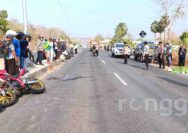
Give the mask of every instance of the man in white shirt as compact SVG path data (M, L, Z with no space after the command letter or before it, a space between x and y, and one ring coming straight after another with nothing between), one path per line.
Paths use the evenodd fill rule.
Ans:
M144 42L144 55L145 59L146 69L147 71L149 67L149 47L147 42Z

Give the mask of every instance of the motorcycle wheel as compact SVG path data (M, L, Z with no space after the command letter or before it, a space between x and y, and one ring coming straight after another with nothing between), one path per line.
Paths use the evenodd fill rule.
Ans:
M17 98L15 94L10 91L7 91L6 89L5 94L6 95L4 95L0 93L0 105L4 106L2 107L7 107L13 105L17 100Z
M7 90L13 93L18 97L22 96L21 95L21 93L18 88L14 87L10 87L5 90Z
M30 87L30 92L33 94L37 94L44 93L46 91L44 83L40 80L36 79L35 78L36 82L36 83L31 84Z

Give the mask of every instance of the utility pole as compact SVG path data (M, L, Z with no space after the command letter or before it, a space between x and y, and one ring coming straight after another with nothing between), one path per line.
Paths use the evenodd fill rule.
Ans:
M26 0L22 0L22 5L23 19L24 29L24 33L27 34L27 4Z

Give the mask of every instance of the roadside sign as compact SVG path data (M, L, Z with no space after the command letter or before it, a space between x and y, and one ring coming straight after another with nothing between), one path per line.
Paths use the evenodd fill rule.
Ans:
M146 32L142 30L139 35L143 38L148 34Z

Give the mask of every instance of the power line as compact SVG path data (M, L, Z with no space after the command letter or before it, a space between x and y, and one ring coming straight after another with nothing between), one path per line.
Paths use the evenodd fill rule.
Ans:
M63 5L60 0L57 0L57 4L60 8L62 12L65 17L65 20L69 27L71 26L70 20L67 14L64 9L65 9Z

